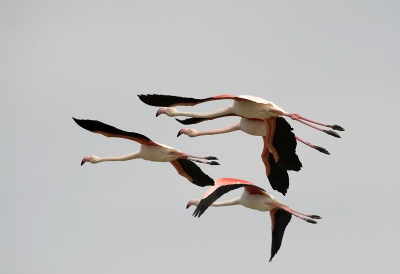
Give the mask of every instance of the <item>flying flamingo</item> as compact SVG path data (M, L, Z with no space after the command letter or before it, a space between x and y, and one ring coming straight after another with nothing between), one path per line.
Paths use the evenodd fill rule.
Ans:
M212 165L220 165L214 161L209 162L195 159L214 160L218 160L217 158L212 156L204 157L189 155L171 147L151 141L149 138L141 134L133 132L127 132L95 120L82 120L73 118L78 125L83 128L94 133L98 133L108 137L114 137L128 139L140 143L142 147L137 151L127 155L116 157L111 157L101 158L94 155L84 157L81 163L82 166L86 161L94 164L107 161L125 161L139 158L150 161L159 162L170 162L180 175L184 177L194 184L202 187L214 185L214 181L195 164L191 161Z
M265 123L260 119L250 119L241 117L240 121L233 125L223 128L214 130L204 131L199 132L194 129L188 128L184 128L179 131L177 137L183 134L191 137L195 137L207 135L212 135L228 133L233 131L240 130L250 135L257 136L266 136L267 132L266 131ZM192 124L196 124L208 120L212 120L213 118L204 119L200 118L192 118L181 120L176 118L176 120L185 125ZM330 155L330 154L324 147L317 146L305 141L297 136L295 136L296 140L297 140L310 147L317 150L322 153Z
M245 207L261 211L270 211L272 234L271 256L269 261L271 261L280 248L282 241L285 229L291 219L292 215L310 223L316 224L317 222L311 219L321 219L321 217L317 215L309 215L296 211L280 202L261 188L252 184L251 182L243 180L230 178L221 178L216 181L214 186L210 187L205 193L202 199L193 199L188 202L187 208L194 204L197 207L192 215L195 217L200 217L209 206L219 207L220 206L228 206L241 204ZM226 193L239 187L244 187L244 191L241 196L228 201L218 202L214 202Z
M277 150L281 160L282 158L287 159L287 158L298 159L297 155L294 154L296 146L295 140L293 143L293 137L303 143L323 153L330 154L327 150L321 147L313 145L292 134L290 125L281 117L272 117L269 119L277 119L275 134L273 141L273 145ZM190 128L183 128L178 133L178 137L183 134L192 137L227 133L239 130L251 135L258 136L264 136L267 134L264 121L257 119L248 119L242 117L238 123L224 128L214 130L200 131L200 132ZM278 191L285 195L289 186L289 177L285 168L282 169L279 164L275 164L274 160L265 145L261 156L265 166L267 176L273 189ZM211 120L212 118L205 119L197 118L191 118L184 120L175 119L183 124L190 124L199 123L206 120ZM292 149L281 149L285 148L285 144L292 143ZM290 138L282 138L282 136L287 136ZM284 132L285 134L280 134L277 132ZM287 156L289 151L291 155ZM285 157L281 156L286 153ZM293 169L297 171L300 169Z
M263 138L265 146L272 153L276 163L279 162L280 156L272 142L275 132L275 120L269 118L276 117L287 116L294 120L298 121L311 127L335 137L340 138L339 134L331 130L324 130L309 123L312 123L331 128L335 130L344 131L343 128L337 125L329 125L320 123L306 118L298 114L287 113L282 108L271 102L264 99L248 95L239 95L239 96L224 94L216 96L200 99L166 95L149 94L147 95L138 95L139 99L145 103L152 106L162 106L155 115L165 114L170 117L179 116L185 116L195 118L216 118L228 116L238 116L251 119L260 119L264 121L267 133ZM233 104L225 108L210 112L202 113L177 111L173 106L193 106L201 103L224 99L230 99L234 100Z

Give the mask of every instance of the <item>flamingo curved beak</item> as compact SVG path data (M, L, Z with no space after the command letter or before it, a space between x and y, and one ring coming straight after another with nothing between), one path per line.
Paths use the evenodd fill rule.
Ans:
M81 162L81 166L85 163L89 161L89 157L87 156L83 158Z
M182 129L178 132L177 136L178 138L181 134L182 136L182 131L181 133Z
M195 205L196 203L196 201L197 200L193 199L189 201L186 208L187 210L191 205Z
M157 117L162 114L165 114L166 113L166 109L167 108L163 107L159 109L158 110L156 113L156 117Z

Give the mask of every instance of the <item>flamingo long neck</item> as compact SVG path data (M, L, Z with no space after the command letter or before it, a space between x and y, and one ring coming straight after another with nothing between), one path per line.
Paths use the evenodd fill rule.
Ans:
M182 116L196 118L213 118L218 117L229 114L233 113L232 110L232 106L230 106L217 110L209 112L202 113L194 112L187 112L177 111L174 116Z
M112 161L125 161L134 159L141 158L138 151L135 152L127 155L112 157L107 157L101 158L99 162Z
M232 125L227 127L215 130L203 131L197 133L197 136L206 135L210 135L221 134L230 132L234 131L239 130L239 123Z
M214 207L227 206L237 205L240 204L239 199L240 201L240 197L236 197L238 198L233 198L235 199L220 202L216 202L210 205Z

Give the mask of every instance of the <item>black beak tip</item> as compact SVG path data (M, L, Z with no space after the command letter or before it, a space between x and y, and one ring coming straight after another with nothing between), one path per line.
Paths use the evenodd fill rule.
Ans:
M82 166L85 162L82 160L81 165Z
M180 130L177 135L178 138L181 134Z

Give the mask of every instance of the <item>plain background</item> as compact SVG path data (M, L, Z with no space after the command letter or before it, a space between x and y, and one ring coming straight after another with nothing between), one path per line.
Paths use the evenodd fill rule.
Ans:
M398 183L400 56L400 3L395 1L170 1L1 1L0 9L0 273L245 273L397 273L400 268ZM331 151L330 157L299 143L297 150L304 167L300 172L290 172L291 186L285 197L270 188L261 159L262 139L241 132L194 138L175 136L182 125L166 115L155 118L156 108L143 104L136 95L153 93L201 98L225 93L254 95L274 102L287 110L321 122L340 125L347 130L337 139L294 121L289 121L297 136ZM125 130L141 133L156 141L195 155L214 155L220 159L221 166L200 166L211 178L232 177L250 180L296 210L323 216L315 226L294 217L287 228L281 249L269 264L271 238L269 214L250 210L240 206L210 209L199 219L191 217L194 208L185 209L188 200L202 196L206 189L191 185L167 163L156 163L140 160L80 166L81 159L87 155L116 156L131 153L139 148L138 143L89 133L75 124L71 117L98 120ZM238 118L224 118L192 126L199 130L219 128L235 123ZM180 110L208 111L227 106L231 101L218 101ZM240 189L224 196L221 200L241 195Z

